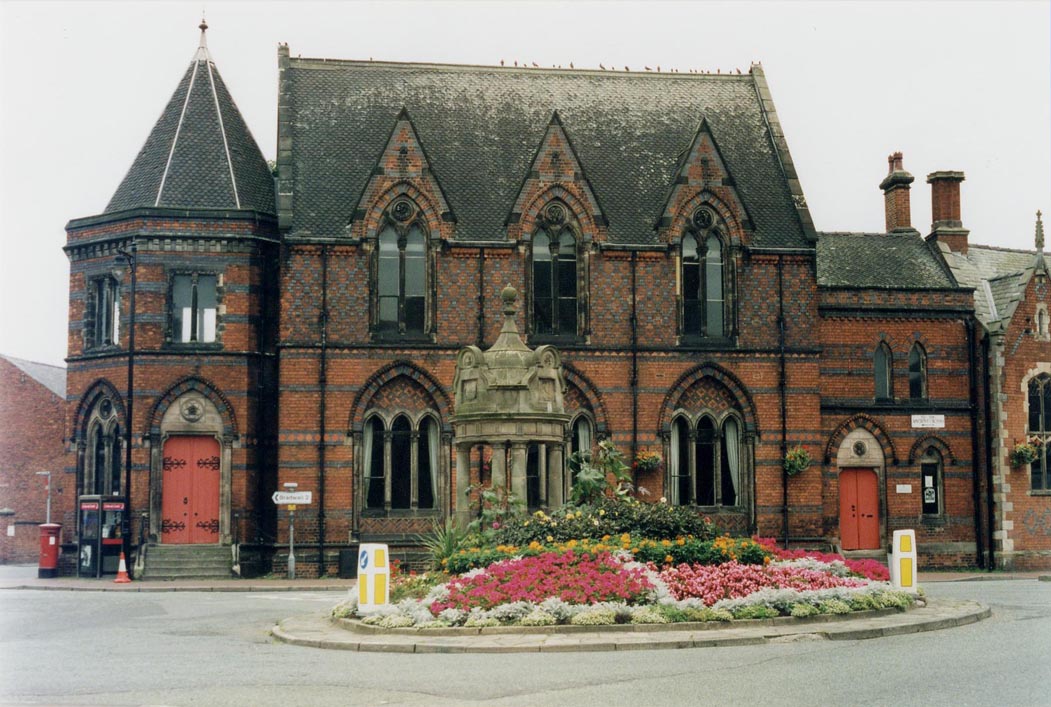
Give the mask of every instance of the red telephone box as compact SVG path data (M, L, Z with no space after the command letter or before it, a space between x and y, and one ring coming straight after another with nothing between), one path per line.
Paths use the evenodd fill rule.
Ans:
M108 574L113 576L118 572L120 555L124 543L126 503L124 497L116 497L92 495L81 496L78 506L80 524L79 531L78 576L98 578Z

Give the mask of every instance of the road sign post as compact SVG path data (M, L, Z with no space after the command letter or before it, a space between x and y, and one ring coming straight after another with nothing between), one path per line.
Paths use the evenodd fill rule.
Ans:
M300 492L296 491L298 484L293 482L283 484L285 491L276 491L271 498L276 505L287 505L289 514L289 545L288 568L288 578L294 580L295 576L294 531L294 521L296 506L298 504L308 505L312 503L312 492L308 491Z

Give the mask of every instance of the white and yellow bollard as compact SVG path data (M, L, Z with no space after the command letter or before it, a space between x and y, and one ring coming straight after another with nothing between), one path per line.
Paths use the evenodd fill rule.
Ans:
M389 604L389 596L390 572L388 545L384 544L362 544L359 549L358 570L358 592L359 596L358 611L368 611Z
M897 530L893 532L893 544L889 559L889 568L891 583L896 588L911 592L918 592L917 575L917 554L914 530Z

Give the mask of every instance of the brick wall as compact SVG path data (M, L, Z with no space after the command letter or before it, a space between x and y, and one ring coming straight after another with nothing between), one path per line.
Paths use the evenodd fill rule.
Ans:
M67 509L72 510L75 483L71 475L63 473L64 461L63 435L65 402L45 386L6 359L0 357L0 508L13 512L0 512L0 563L36 563L39 557L39 525L46 521L46 477L35 475L39 471L52 471L52 522L62 522ZM64 540L70 539L71 527L64 523L62 534Z

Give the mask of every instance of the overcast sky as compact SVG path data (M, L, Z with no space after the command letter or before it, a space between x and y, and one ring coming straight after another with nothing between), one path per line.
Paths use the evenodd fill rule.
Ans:
M207 14L209 47L217 66L267 159L274 159L276 138L277 43L288 42L292 56L484 64L498 64L500 60L589 68L630 66L731 71L761 60L818 230L879 231L885 226L879 183L887 171L887 154L903 150L906 168L914 175L912 224L925 234L930 224L929 172L963 170L962 217L974 243L1032 249L1036 210L1051 208L1051 6L1048 2L702 3L470 2L384 3L184 2L152 3L0 2L0 353L60 364L66 353L68 262L62 251L66 221L102 212L194 55L202 6Z

